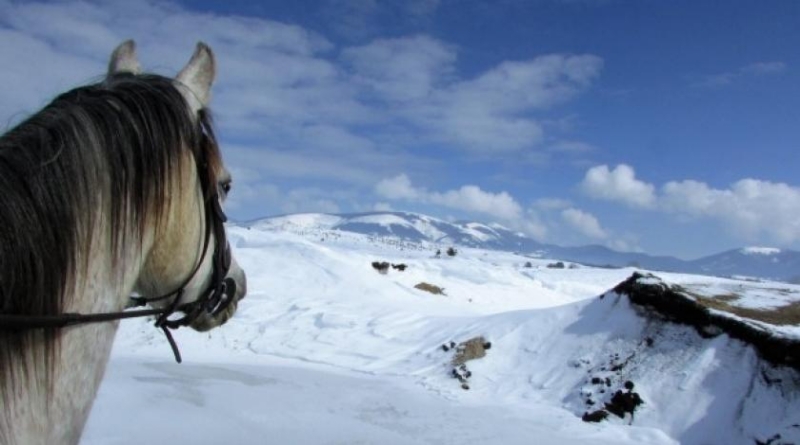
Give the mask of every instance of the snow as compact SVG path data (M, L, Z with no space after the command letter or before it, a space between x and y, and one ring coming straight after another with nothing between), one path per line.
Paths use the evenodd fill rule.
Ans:
M407 220L396 215L390 214L378 214L374 215L368 215L351 218L350 221L354 223L374 224L385 227L389 227L394 225L409 227L412 225Z
M470 405L456 406L450 401L401 379L360 375L343 372L275 363L268 365L173 364L155 361L120 359L112 362L107 377L108 382L136 382L118 385L116 397L101 397L97 402L89 428L82 443L104 445L139 443L248 444L278 443L293 444L446 444L479 443L528 444L533 437L540 443L582 444L588 442L602 444L629 443L669 443L661 433L636 428L626 429L613 435L596 426L578 424L567 430L573 416L562 410L541 410L535 413L538 419L532 423L530 413L520 413L513 407L497 405L491 407ZM179 425L158 428L171 420Z
M474 223L468 223L464 225L461 231L469 236L470 236L481 242L485 242L489 240L497 238L497 234L494 230L487 226L482 224Z
M748 347L723 335L710 340L701 339L691 328L647 321L622 297L607 291L631 275L635 269L547 269L551 261L496 251L461 248L455 257L435 258L434 249L356 235L321 238L318 232L300 230L321 222L295 215L276 225L229 228L229 238L237 260L247 272L249 293L230 323L205 334L183 329L174 333L185 363L175 364L164 336L145 319L121 322L107 372L81 444L257 443L473 444L585 444L752 443L752 437L768 438L795 422L800 402L783 398L785 388L766 385L757 377L763 374L789 382L788 371L767 369ZM632 423L630 417L597 424L581 422L588 397L598 402L631 379L645 402ZM449 375L451 354L442 350L441 344L464 341L481 334L493 343L485 358L467 363L473 375L467 392ZM736 281L666 273L663 279L711 293L728 290ZM767 305L782 304L766 282L744 298L748 305L762 298ZM376 260L408 264L408 270L379 275L369 265ZM433 295L414 288L421 281L444 287L446 295ZM612 386L602 388L591 383L592 377L608 378ZM609 371L610 364L626 362L620 374Z
M302 231L317 230L324 228L331 228L342 221L341 217L333 215L316 213L307 213L303 214L295 214L260 220L252 224L252 228L267 230L282 230L296 232Z
M416 215L417 217L412 220L414 228L419 232L425 237L430 240L436 240L441 238L445 236L445 232L437 229L431 218L426 216L420 215Z
M777 248L765 247L746 247L741 250L743 254L756 255L771 255L780 254L781 250Z

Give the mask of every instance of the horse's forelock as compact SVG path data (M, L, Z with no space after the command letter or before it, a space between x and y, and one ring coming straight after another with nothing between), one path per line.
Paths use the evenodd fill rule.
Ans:
M220 150L213 127L213 121L211 111L205 108L200 110L198 118L200 131L200 140L196 147L194 154L196 161L205 164L199 173L207 175L208 184L212 188L206 192L206 199L218 199L218 193L217 186L219 179L218 175L223 171L223 164Z

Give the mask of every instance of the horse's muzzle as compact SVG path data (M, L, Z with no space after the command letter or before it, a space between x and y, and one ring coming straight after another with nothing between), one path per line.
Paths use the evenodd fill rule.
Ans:
M238 301L245 297L247 290L247 280L244 271L234 262L225 281L231 280L234 284L235 290L232 296L232 301L227 302L224 307L217 310L204 311L193 320L189 325L194 329L201 332L210 330L227 322L233 315L237 309L238 305Z

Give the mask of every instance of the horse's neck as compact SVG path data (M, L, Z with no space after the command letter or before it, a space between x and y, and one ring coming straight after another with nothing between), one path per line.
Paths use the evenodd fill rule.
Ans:
M52 372L52 386L47 384L45 379L46 369L44 348L41 342L36 342L27 364L20 364L32 378L24 380L26 387L16 389L14 398L10 401L13 406L5 407L5 416L0 412L0 444L4 445L2 438L14 444L74 444L78 442L105 370L117 328L119 322L106 322L71 327L62 329ZM64 312L83 313L115 312L123 309L126 298L134 284L135 271L119 276L119 280L112 279L109 259L104 255L93 256L89 269L90 274L76 284L74 294L66 296ZM132 258L126 264L138 264L138 258Z

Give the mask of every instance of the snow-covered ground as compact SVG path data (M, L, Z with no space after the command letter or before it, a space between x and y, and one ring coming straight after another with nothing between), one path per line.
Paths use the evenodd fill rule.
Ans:
M297 225L287 232L287 227L229 227L229 236L237 259L248 274L249 294L230 323L206 334L183 329L175 333L185 363L175 364L165 338L145 320L122 322L109 367L83 437L82 445L161 443L402 444L755 443L777 433L790 434L800 415L793 372L766 366L750 348L724 335L703 340L690 328L653 321L638 315L625 298L612 293L597 298L632 274L633 269L547 268L551 261L495 251L461 248L455 257L434 257L435 246L395 243L367 236L298 230ZM634 416L596 424L582 422L581 415L600 406L629 380L645 403ZM482 335L493 344L484 358L467 363L472 373L468 392L450 375L452 354L440 346ZM659 274L667 280L711 289L736 285L730 280ZM371 268L373 260L408 264L408 269L380 274ZM435 295L413 288L422 281L444 288L445 295ZM782 298L799 293L799 287L781 284Z

